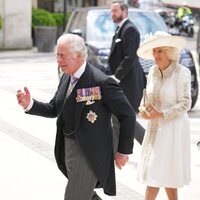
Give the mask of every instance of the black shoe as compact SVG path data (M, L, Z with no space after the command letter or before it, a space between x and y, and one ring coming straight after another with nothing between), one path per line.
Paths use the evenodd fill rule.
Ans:
M92 197L91 200L103 200L96 194L98 193L94 192Z

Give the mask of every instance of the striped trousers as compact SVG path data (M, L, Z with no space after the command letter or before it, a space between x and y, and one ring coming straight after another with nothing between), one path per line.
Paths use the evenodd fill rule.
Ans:
M65 162L67 170L68 176L68 181L65 192L65 196L64 200L101 200L101 199L94 191L97 181L97 179L95 175L88 164L88 163L78 143L75 138L67 137L65 137Z

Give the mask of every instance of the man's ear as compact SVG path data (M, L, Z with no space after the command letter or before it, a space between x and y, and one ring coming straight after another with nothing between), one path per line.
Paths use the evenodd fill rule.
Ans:
M82 56L80 52L76 52L78 53L73 54L72 58L75 59L82 59Z
M72 56L73 59L77 59L79 57L79 53L74 53Z

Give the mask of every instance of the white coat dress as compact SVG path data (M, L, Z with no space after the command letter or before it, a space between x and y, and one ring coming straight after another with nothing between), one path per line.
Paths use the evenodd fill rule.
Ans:
M185 67L178 64L172 63L168 68L161 73L161 72L156 65L151 68L148 76L145 101L144 100L144 95L141 103L141 107L144 103L154 105L159 110L163 112L165 118L153 119L149 120L142 146L141 159L138 166L138 173L137 180L149 186L156 187L166 187L175 188L182 187L186 184L189 184L191 177L190 158L191 160L190 149L190 133L189 120L187 112L190 110L191 102L191 75L189 70Z

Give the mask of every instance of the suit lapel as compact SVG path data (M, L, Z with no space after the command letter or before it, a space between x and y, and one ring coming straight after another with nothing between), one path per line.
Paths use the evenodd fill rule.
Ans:
M69 84L70 78L68 75L65 75L65 78L64 76L61 84L60 89L62 91L63 91L61 94L64 98Z
M82 88L86 88L91 87L91 79L90 81L91 76L89 75L90 71L90 68L88 64L87 63L85 71L81 77L80 78L80 79L74 89L76 89L73 92L75 91L76 93L76 90ZM82 114L83 109L86 104L86 102L78 102L80 103L76 103L75 118L75 130L77 130L79 126Z
M85 71L80 78L76 84L73 90L69 96L66 100L65 104L63 109L66 110L71 106L75 106L75 130L78 130L79 125L82 114L83 109L86 103L87 102L76 102L77 90L78 89L91 87L91 82L90 78L91 78L89 74L90 72L90 68L88 64L87 63Z
M129 20L126 20L121 27L119 31L120 36L121 34L121 33L125 27L129 22Z
M67 75L63 75L63 78L62 78L60 83L59 90L60 91L57 95L57 101L59 101L60 109L64 106L66 100L66 96L69 83L70 79L71 78Z
M116 44L115 40L118 38L121 38L121 34L127 23L128 25L129 21L130 20L126 20L120 28L118 32L119 33L116 33L113 37L111 48L110 55L111 55L114 49Z
M119 33L120 32L116 33L113 37L112 41L110 54L112 54L113 51L115 46L115 41L118 37Z

